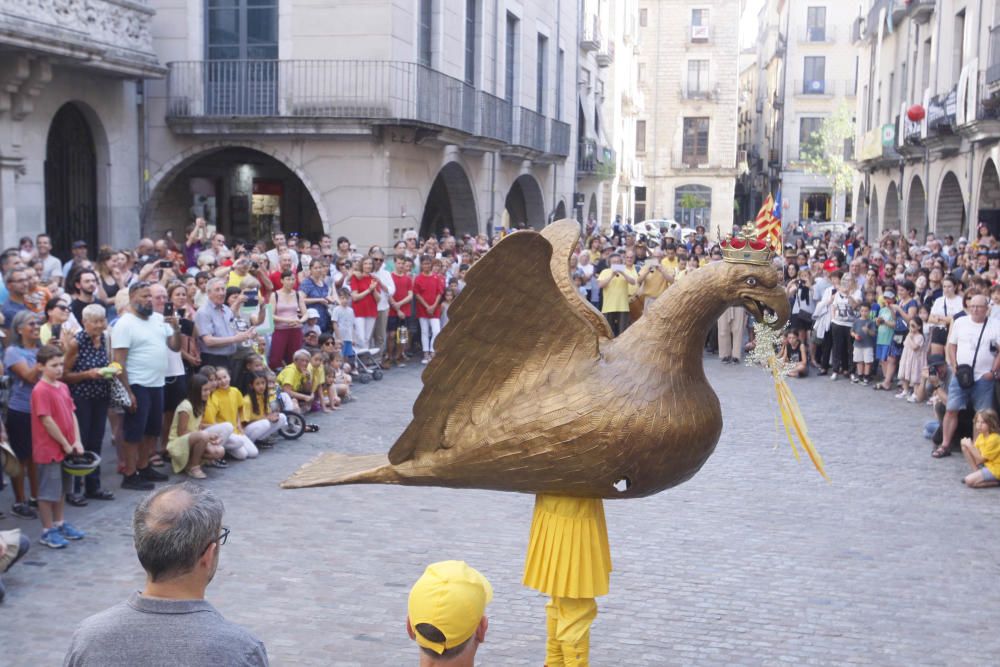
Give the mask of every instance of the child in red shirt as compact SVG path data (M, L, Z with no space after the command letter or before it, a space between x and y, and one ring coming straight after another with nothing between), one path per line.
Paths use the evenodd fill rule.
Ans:
M62 470L62 462L67 454L83 454L84 450L75 413L75 407L67 386L60 381L64 368L64 356L60 349L52 345L45 345L37 352L37 364L41 369L42 377L31 392L32 455L38 471L39 481L38 504L43 530L40 542L52 548L65 548L69 541L84 538L84 533L64 521L63 513L68 477Z
M442 277L432 274L432 260L431 256L423 255L420 260L421 272L415 279L413 283L413 293L416 304L416 313L420 324L423 355L422 364L428 364L434 353L433 344L440 330L440 306L445 287Z

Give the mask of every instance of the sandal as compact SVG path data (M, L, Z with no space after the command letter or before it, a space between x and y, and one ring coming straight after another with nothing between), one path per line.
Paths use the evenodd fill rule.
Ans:
M158 453L151 456L148 463L154 467L163 467L165 464L165 462L159 453Z
M937 458L941 458L951 456L950 446L942 445L933 450L932 457Z
M187 475L195 479L206 479L207 476L200 466L193 466L186 471Z
M315 424L306 424L304 431L307 432L311 433L318 432L319 428L319 426Z

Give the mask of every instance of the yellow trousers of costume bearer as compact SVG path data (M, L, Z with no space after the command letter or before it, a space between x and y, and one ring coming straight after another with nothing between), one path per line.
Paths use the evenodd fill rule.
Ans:
M744 332L746 321L746 312L742 306L734 306L726 309L720 317L718 323L719 357L723 358L730 357L737 360L741 360Z
M589 649L590 627L597 615L597 604L593 598L581 599L552 597L546 606L547 628L546 656L545 661L546 667L587 667L589 663Z
M597 614L596 597L607 594L611 569L611 563L603 505L601 499L566 497L541 494L537 496L530 534L523 580L524 584L550 597L546 610L546 667L586 667L589 663L590 627Z

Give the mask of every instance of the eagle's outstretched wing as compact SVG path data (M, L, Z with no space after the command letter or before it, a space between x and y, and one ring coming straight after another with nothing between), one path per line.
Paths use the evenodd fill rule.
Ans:
M612 336L606 321L576 290L569 275L569 256L580 238L577 222L565 219L547 227L542 233L527 231L514 233L500 241L467 274L465 288L448 311L448 321L435 343L435 357L423 373L424 387L413 408L414 418L389 452L390 463L397 465L441 449L475 445L477 428L502 408L509 399L544 385L558 387L575 369L599 358L599 342Z

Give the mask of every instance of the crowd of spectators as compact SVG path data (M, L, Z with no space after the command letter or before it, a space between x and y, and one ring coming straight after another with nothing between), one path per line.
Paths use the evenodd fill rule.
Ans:
M3 366L8 388L2 434L18 464L9 475L14 498L11 514L23 519L36 519L41 481L32 448L31 398L43 375L38 351L50 345L64 355L64 371L58 380L67 386L78 417L82 449L99 455L109 429L123 489L148 490L174 473L205 480L207 469L227 468L228 461L252 459L276 442L291 413L334 412L353 399L351 386L358 373L357 355L366 353L381 371L404 366L412 358L428 362L450 302L463 288L465 271L493 245L485 236L456 238L449 233L423 241L412 231L386 254L377 244L361 252L346 238L333 239L325 235L313 242L279 231L262 240L228 239L200 219L189 226L184 241L142 239L135 249L99 248L94 254L84 241L75 242L65 262L53 256L50 237L42 234L0 254L0 314L4 339ZM76 506L114 499L114 491L97 470L66 487L64 501ZM306 422L305 431L318 431L318 425Z
M919 240L914 229L905 235L889 231L870 244L850 228L846 234L791 238L773 261L786 287L792 315L780 353L793 378L819 376L891 393L898 400L934 408L924 430L934 444L932 455L939 459L961 450L972 471L963 481L971 487L997 486L1000 475L1000 420L997 415L1000 361L1000 243L984 225L977 228L975 239L927 236ZM674 283L702 265L724 260L720 246L708 239L702 226L682 238L680 228L654 241L616 223L610 235L602 235L592 226L572 267L580 292L605 314L616 336ZM740 306L728 307L706 339L707 353L718 355L722 363L737 363L754 344L748 313Z
M99 454L109 426L122 488L147 491L173 473L204 480L234 462L252 459L275 444L291 413L333 412L353 399L351 388L363 353L382 371L433 358L435 343L452 301L464 289L466 272L500 237L443 234L423 240L411 230L387 252L376 244L360 252L346 237L307 239L277 231L267 240L228 239L200 219L188 227L184 241L142 239L135 249L90 248L77 241L65 263L51 254L51 241L44 233L0 254L0 310L5 338L3 364L9 387L4 424L9 448L21 465L11 477L14 516L34 520L43 481L32 448L32 394L44 374L38 350L54 346L64 357L63 381L76 409L81 449ZM971 467L965 482L972 487L995 486L1000 475L1000 421L994 412L1000 357L1000 245L982 226L973 240L887 233L871 244L849 231L846 237L794 238L774 260L787 288L792 318L780 353L794 377L824 376L883 391L915 405L931 405L935 413L925 429L938 459L960 450ZM587 222L569 269L581 295L605 315L617 336L673 286L705 264L723 261L720 246L699 227L682 238L679 228L651 239L616 220L609 231ZM706 338L706 349L725 363L737 363L754 341L744 308L728 308ZM99 469L65 489L64 501L76 506L115 498Z

